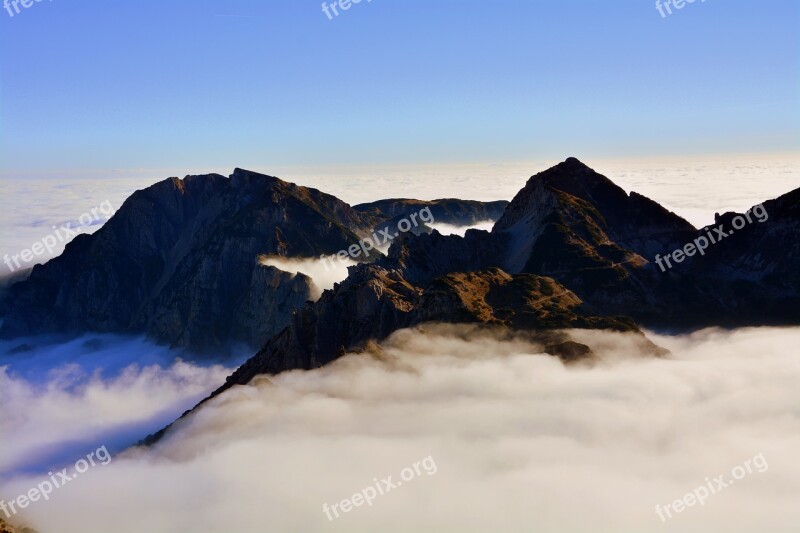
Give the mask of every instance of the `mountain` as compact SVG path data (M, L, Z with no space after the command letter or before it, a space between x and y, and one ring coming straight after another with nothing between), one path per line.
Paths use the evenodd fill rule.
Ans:
M629 194L573 157L558 165L534 176L513 200L491 231L502 244L497 264L511 273L528 272L552 277L574 291L603 314L624 314L649 327L690 329L713 325L730 326L795 324L800 322L798 262L800 255L797 229L800 224L800 189L763 204L770 217L766 224L754 221L729 238L710 245L704 254L695 254L665 273L657 264L657 260L707 235L712 228L698 229L653 201L634 192ZM720 216L717 222L730 229L735 212Z
M312 297L312 280L303 274L288 273L258 262L260 255L311 258L335 253L368 236L389 219L425 206L450 215L448 220L464 224L492 213L498 216L503 203L483 204L479 202L394 200L356 209L329 194L237 168L229 178L216 174L170 178L131 195L107 224L92 235L78 235L61 256L34 268L27 279L4 290L0 310L4 319L0 336L7 338L41 333L104 332L143 332L158 341L199 351L213 350L230 343L244 343L256 350L288 324L293 312Z
M631 320L624 317L599 317L574 293L550 278L529 274L511 275L497 268L482 271L450 273L421 286L413 284L403 277L401 270L374 264L359 264L351 268L347 279L322 295L319 301L306 306L295 314L290 325L266 344L263 348L228 377L225 384L183 417L188 416L208 400L236 385L242 385L263 374L270 375L293 369L311 369L323 366L349 352L374 350L374 341L380 341L399 329L433 323L474 324L495 332L527 331L531 341L539 343L544 351L569 362L587 359L593 355L592 348L572 340L565 328L608 330L633 333L643 353L659 357L667 352L651 343ZM144 444L154 444L167 433L169 426L145 439Z
M713 228L721 228L728 237L705 250L705 256L696 255L674 267L674 276L679 280L697 280L695 285L702 287L706 302L717 309L721 309L727 325L795 325L800 323L800 234L800 188L776 199L764 202L747 213L727 213L717 216L714 225L699 230L696 237L709 236L718 239L720 233ZM747 223L741 230L735 228L736 217Z
M658 260L710 233L711 228L698 229L650 199L633 192L629 194L573 157L564 162L532 177L507 207L491 231L469 230L464 237L442 235L437 232L403 235L394 241L386 256L350 268L348 278L293 315L292 322L227 379L209 399L238 384L246 384L259 375L320 367L351 351L371 350L372 341L384 339L397 330L434 322L476 324L487 328L528 331L542 342L545 351L569 361L591 356L592 348L574 343L563 330L573 328L601 329L630 332L637 336L643 352L658 356L665 353L642 336L636 322L652 327L694 329L706 326L800 324L800 189L763 204L770 221L756 222L711 245L704 254L694 254L665 272L658 266ZM716 225L733 226L737 213L718 215ZM151 444L165 434L166 429L146 439ZM391 207L384 207L389 214L400 214ZM743 217L761 213L756 208ZM372 206L361 211L374 214Z
M2 336L72 330L144 332L161 341L196 348L211 348L227 342L244 342L261 349L233 381L238 382L251 371L272 373L293 368L313 368L399 329L429 322L475 322L494 327L545 330L581 327L637 330L636 325L677 330L713 326L799 324L800 280L797 267L800 256L800 188L744 214L719 214L716 226L732 227L741 216L751 220L741 229L664 271L661 259L712 233L712 228L697 228L643 195L627 192L573 157L532 177L511 202L389 199L353 207L325 193L237 168L229 178L213 175L169 179L132 195L113 218L94 235L79 235L59 258L34 268L29 278L8 288ZM398 234L387 254L370 257L370 263L351 267L349 278L310 304L311 279L261 265L256 258L267 255L309 258L341 251L381 226L426 209L453 224L470 224L489 216L499 218L491 231L469 230L463 237L421 232ZM543 307L537 307L549 293L559 295Z
M502 216L509 202L504 200L489 202L483 202L452 199L442 199L430 201L425 201L409 199L388 199L369 203L355 205L354 208L360 212L377 217L393 219L401 218L427 207L430 211L436 223L450 224L456 226L469 226L488 221L496 221Z
M327 291L319 301L300 310L289 327L273 339L246 365L234 374L232 382L245 383L257 374L266 373L273 374L289 369L309 369L321 366L337 358L346 351L363 349L368 341L383 339L396 330L429 322L464 323L478 323L492 326L542 331L569 328L607 329L619 331L639 331L630 319L593 316L590 309L573 293L550 278L527 274L512 276L499 269L464 273L450 273L424 286L414 285L403 278L400 272L379 266L362 264L351 268L351 276L332 291Z
M0 332L5 337L59 331L144 332L161 341L180 346L208 349L229 341L260 345L285 326L292 312L309 298L311 280L302 274L297 276L257 264L259 253L309 257L333 253L359 239L376 222L332 196L270 177L238 169L228 178L216 174L168 179L131 195L108 223L94 234L75 237L61 256L34 268L28 280L12 286L6 299L5 320Z

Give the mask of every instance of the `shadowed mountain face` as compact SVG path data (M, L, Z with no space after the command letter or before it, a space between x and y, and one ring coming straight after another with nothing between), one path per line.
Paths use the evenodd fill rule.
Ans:
M663 273L653 262L657 255L665 256L706 234L646 197L626 192L573 157L531 178L510 204L495 202L388 200L352 207L330 195L239 169L229 178L213 175L166 180L131 196L113 218L93 236L79 235L60 257L34 269L29 279L8 289L2 333L6 337L56 331L146 332L160 341L201 349L237 341L266 347L257 367L269 372L316 366L370 339L380 339L400 328L428 321L471 321L516 328L633 327L630 318L650 327L690 328L711 325L791 324L800 322L798 259L800 255L800 190L764 204L770 221L754 223ZM469 230L464 237L429 234L400 234L385 257L353 268L347 280L292 317L310 297L310 279L258 264L259 255L313 257L343 250L378 227L428 207L437 221L465 225L496 215L505 208L491 232ZM531 302L546 296L547 286L577 299L555 298L558 309L545 314ZM724 214L718 223L730 224L735 214Z
M323 294L320 300L299 310L288 327L269 341L259 352L228 377L225 384L199 405L238 384L246 384L260 374L275 374L292 369L313 369L324 365L351 351L371 350L374 340L383 340L398 329L434 323L474 324L491 330L495 333L522 330L530 332L531 340L540 344L543 350L568 362L586 359L593 355L591 347L574 342L564 328L615 330L635 334L642 353L660 357L665 351L651 343L629 318L598 316L574 293L550 278L529 274L510 275L498 268L472 272L455 272L444 275L426 284L414 285L404 278L401 270L374 264L360 264L349 268L350 274L346 280ZM144 444L154 444L166 434L169 427L145 439Z
M552 277L573 290L602 314L625 314L650 327L695 328L710 325L752 325L797 323L800 319L798 311L798 245L797 230L800 223L800 190L764 204L770 216L769 222L750 224L737 234L710 246L704 255L696 254L665 273L654 262L656 257L668 255L707 234L710 228L697 230L686 221L633 191L630 195L574 158L531 178L524 189L517 195L493 229L492 234L507 241L500 266L512 273L529 272ZM734 214L727 214L718 220L730 229Z
M61 256L34 268L29 278L4 290L2 336L7 338L40 333L96 331L101 332L144 332L158 341L207 351L228 343L243 342L256 349L287 325L293 312L311 298L311 280L303 274L294 275L259 263L261 254L309 258L339 252L371 233L375 226L403 212L401 204L413 205L413 210L438 202L388 201L392 213L384 214L376 206L363 213L329 194L237 168L229 179L217 174L168 179L133 194L105 226L93 235L78 235ZM455 222L466 225L487 213L497 213L498 208L474 202L443 201Z
M447 274L424 286L412 285L396 270L389 270L377 265L362 265L351 267L351 275L333 291L326 292L320 301L299 311L288 328L272 340L244 367L235 373L232 381L243 384L259 373L276 373L291 368L309 369L324 365L350 350L362 349L369 340L383 339L398 329L433 322L484 324L490 326L546 331L570 328L610 329L620 331L639 331L630 319L592 316L591 312L576 295L552 279L528 274L512 276L497 268L476 272Z
M645 339L634 322L654 327L695 328L711 325L798 324L798 261L800 257L800 189L764 205L770 214L769 223L753 224L732 237L714 244L705 255L695 255L667 272L661 271L654 263L656 255L665 256L706 234L644 196L626 192L573 158L533 177L507 207L491 232L470 229L463 238L432 233L400 235L387 254L373 263L350 266L348 278L296 313L287 328L269 340L255 356L242 365L212 397L237 384L245 384L258 375L323 366L349 351L368 350L372 341L384 339L398 329L435 322L478 324L486 328L524 330L537 334L548 352L568 360L590 356L592 348L572 342L564 329L584 328L626 331L641 336L643 349L655 355L662 353ZM728 213L719 219L721 224L734 216ZM771 307L769 302L778 302L787 307ZM164 431L147 440L154 443Z
M672 276L675 285L684 284L688 280L698 280L695 285L709 303L722 311L729 325L771 324L792 325L800 323L800 188L776 199L763 203L762 221L749 214L750 221L741 230L733 228L736 216L748 220L748 214L726 213L717 217L714 227L721 227L728 236L706 250L703 257L696 255L681 264L674 265ZM719 234L711 227L700 229L697 236L709 236L719 239Z
M797 301L798 286L800 190L765 204L771 216L769 224L748 226L739 239L718 242L705 256L695 256L673 272L661 272L652 262L655 257L683 247L705 233L642 195L626 192L573 158L555 167L533 177L510 204L491 233L470 229L464 238L437 234L407 235L395 241L387 256L370 265L352 267L348 279L323 295L320 301L299 311L292 324L231 377L230 383L245 383L258 373L274 373L293 368L312 368L326 363L348 350L359 349L369 339L383 339L397 329L432 321L477 323L521 329L595 328L637 331L631 317L645 325L689 328L710 325L800 323L796 306L780 310L769 309L767 301Z
M496 221L502 216L509 202L504 200L491 202L483 202L452 199L444 199L429 201L424 201L409 199L389 199L353 206L360 212L378 217L398 218L428 207L436 222L458 226L467 226L487 221Z
M493 233L504 233L511 237L505 267L512 272L526 271L569 270L588 268L607 268L622 262L642 266L648 258L683 245L697 231L690 223L645 197L635 193L628 194L609 180L575 159L571 158L564 162L531 178L514 199L493 229Z
M233 340L259 345L285 326L293 309L304 304L310 293L310 279L301 275L296 276L257 264L258 254L309 256L335 252L360 238L375 222L334 197L273 178L237 169L229 179L219 175L192 176L169 179L133 194L109 222L95 234L78 236L60 257L34 269L29 279L12 287L6 301L6 315L2 333L6 336L58 331L89 330L105 332L144 331L160 341L197 348L212 347Z

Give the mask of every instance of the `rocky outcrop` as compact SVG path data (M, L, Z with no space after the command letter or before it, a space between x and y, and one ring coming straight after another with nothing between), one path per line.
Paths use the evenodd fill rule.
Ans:
M25 527L20 528L12 526L6 522L0 517L0 533L38 533L31 528Z
M228 178L218 175L194 176L169 179L133 194L105 226L92 235L78 235L61 256L34 268L28 280L12 286L4 303L3 337L66 331L145 332L161 342L208 350L229 342L244 342L257 347L286 326L294 309L304 304L310 295L310 280L258 264L259 254L310 257L337 252L370 231L376 220L355 210L335 197L274 178L238 169Z
M727 234L725 238L707 248L704 255L695 254L679 264L674 264L668 275L687 298L700 298L703 304L716 311L715 315L705 315L698 320L701 324L709 322L729 326L758 325L795 325L800 323L800 229L800 188L773 200L764 202L748 213L726 213L718 216L714 225L699 230L694 238L707 237L720 238L716 228ZM734 229L734 219L738 217L742 228Z
M427 234L399 236L387 254L373 263L351 267L349 278L297 313L289 325L237 370L214 395L236 384L244 384L261 374L273 374L292 369L310 369L325 365L349 351L365 349L399 329L433 322L471 324L531 332L539 337L545 350L571 363L591 355L591 347L576 342L559 332L573 328L607 329L640 334L642 349L655 356L664 353L641 335L635 322L649 326L692 329L709 325L799 324L798 305L800 249L800 189L764 204L770 216L768 224L754 225L669 272L661 272L653 262L657 254L666 255L706 233L641 195L626 192L573 158L533 177L508 206L491 232L471 230L464 237ZM734 215L726 213L717 223L729 222ZM778 302L786 307L770 307L770 302Z
M388 270L380 265L363 265L352 266L349 278L324 295L319 301L300 310L290 325L234 373L220 391L234 384L243 384L259 374L274 374L290 369L310 369L325 365L348 351L363 349L368 341L384 339L396 330L431 322L474 324L535 331L554 331L568 328L597 329L638 332L636 325L628 318L598 316L576 295L553 279L529 274L511 275L497 268L476 272L460 272L447 274L423 286L413 284L404 278L399 270Z
M396 269L388 269L375 264L361 264L350 268L350 276L331 291L326 291L318 301L305 307L296 313L290 325L266 344L260 351L241 366L207 400L238 384L245 384L261 374L274 374L293 369L311 369L321 367L349 352L367 350L399 329L433 323L476 324L501 331L524 330L547 351L570 363L592 355L590 347L573 342L563 329L600 329L634 333L639 336L642 348L656 357L665 352L648 341L631 320L624 317L597 316L579 297L553 279L529 274L511 275L497 268L476 272L450 273L422 286L411 283ZM144 444L153 444L163 437L169 427L145 439Z
M493 228L492 233L507 240L508 246L501 265L510 272L528 272L551 276L580 294L604 313L612 314L623 313L640 318L648 317L652 309L660 304L660 297L650 289L659 280L648 266L654 254L681 246L697 232L689 223L650 200L635 193L628 194L605 177L597 173L576 159L571 158L558 165L532 177L511 203L503 216Z
M5 338L42 333L65 332L144 332L158 341L199 351L216 350L229 343L246 343L256 350L286 326L295 310L306 304L313 292L309 277L287 273L260 263L260 256L281 256L311 258L335 253L372 234L382 224L426 207L446 221L465 225L489 216L497 218L506 202L387 200L354 208L331 195L282 181L277 178L238 169L228 178L215 174L168 179L133 194L105 226L93 235L78 235L61 256L37 267L24 280L0 291L0 307L4 320L0 334ZM377 250L367 260L381 256Z
M504 200L491 202L484 202L453 199L443 199L428 201L409 199L387 199L374 202L356 205L354 209L369 215L391 219L405 217L422 209L428 208L436 222L459 226L468 226L487 221L496 221L502 216L509 202Z
M651 200L634 192L629 194L576 159L570 158L555 167L534 176L514 199L491 232L507 242L498 264L511 273L529 272L552 277L572 290L602 314L626 314L645 326L690 329L713 325L731 326L800 323L798 263L800 242L797 231L800 221L800 189L764 204L770 215L769 222L750 224L740 232L711 246L705 255L698 254L665 273L655 263L656 257L667 255L706 234L711 228L698 229ZM717 222L729 227L734 214L725 214Z

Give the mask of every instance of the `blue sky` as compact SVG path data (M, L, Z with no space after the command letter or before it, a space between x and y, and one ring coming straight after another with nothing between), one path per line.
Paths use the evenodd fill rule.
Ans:
M365 0L330 21L317 0L114 0L43 0L13 16L0 10L0 176L103 169L300 165L392 164L522 160L539 157L613 157L796 151L800 148L800 2L793 0L699 0L662 19L651 0L484 0Z

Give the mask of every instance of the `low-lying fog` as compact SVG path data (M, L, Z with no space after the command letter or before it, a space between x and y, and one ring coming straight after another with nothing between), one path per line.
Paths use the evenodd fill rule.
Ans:
M39 338L0 342L0 483L20 472L46 472L64 461L74 460L103 444L114 450L123 449L171 421L219 386L243 359L241 354L214 362L189 363L198 358L156 345L140 337L93 334L66 341ZM3 490L0 499L11 497Z
M593 366L566 366L522 339L495 339L463 327L425 327L423 331L400 331L384 343L382 352L346 356L328 367L308 372L290 372L231 390L212 401L152 449L137 449L115 457L108 466L98 466L24 510L24 521L45 533L265 532L483 531L707 532L795 531L800 519L800 457L800 405L798 401L800 329L708 330L682 337L649 336L673 353L666 359L640 357L623 334L576 332L577 339L597 348L601 361ZM178 365L166 369L125 372L112 379L97 375L77 390L57 374L33 394L24 379L1 374L8 399L2 414L5 465L26 459L22 451L48 434L81 435L86 445L68 460L74 462L105 443L99 437L119 424L186 398L187 381L198 392L226 374L222 368L203 369ZM759 466L734 484L662 522L656 511L723 474L730 481L732 470L748 461ZM394 484L414 462L429 466L397 488L330 521L322 509L393 477ZM7 501L41 483L43 475L2 476L0 496ZM169 386L169 380L182 380L181 388Z

